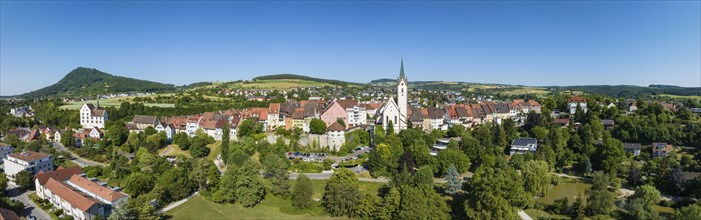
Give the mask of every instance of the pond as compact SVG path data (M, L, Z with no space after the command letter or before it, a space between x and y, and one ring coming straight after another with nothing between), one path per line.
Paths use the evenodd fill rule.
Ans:
M573 204L576 196L583 196L587 189L591 188L591 184L581 183L562 183L550 188L547 194L543 197L537 199L536 201L546 204L551 205L555 200L567 197L570 203Z

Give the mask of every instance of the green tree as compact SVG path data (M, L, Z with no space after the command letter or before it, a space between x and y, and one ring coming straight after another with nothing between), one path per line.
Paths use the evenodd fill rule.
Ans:
M372 194L368 194L366 193L358 205L355 216L365 219L377 219L379 218L378 213L379 212L382 204L382 200L377 196Z
M110 220L134 220L139 219L138 212L138 210L127 202L123 201L117 205L108 218Z
M590 213L594 215L599 214L606 214L610 209L613 205L614 199L612 193L608 190L608 186L610 179L609 175L601 171L595 171L592 175L592 187L586 191L587 197L587 208Z
M208 155L210 150L209 149L206 145L208 141L206 139L199 136L194 136L191 140L190 152L193 157L200 158L204 157Z
M447 173L449 166L454 165L458 172L461 173L467 172L470 167L470 158L463 152L459 150L455 149L446 149L439 152L437 156L437 160L439 164L439 173L443 175Z
M335 172L329 180L326 186L323 202L325 209L331 216L344 216L353 217L358 204L360 200L359 185L356 175L351 171L347 169L340 169Z
M243 137L250 136L250 135L262 133L262 125L258 123L252 119L246 119L239 125L238 126L237 136L239 137Z
M583 200L584 196L577 196L577 197L572 207L573 211L573 218L577 220L581 220L585 218L586 216L586 202Z
M447 182L446 187L446 193L451 194L451 195L457 193L462 187L462 183L459 177L457 170L453 164L451 164L448 169L444 177L444 178Z
M236 148L229 156L228 161L227 159L227 164L235 165L236 166L240 166L246 161L250 158L250 156L245 150L240 148Z
M341 126L346 127L346 125L345 120L344 120L340 118L335 121L338 122Z
M401 195L401 200L399 209L397 212L398 219L450 219L450 209L438 194L433 190L432 186L422 185L416 187L405 185L400 187Z
M379 210L378 219L390 220L391 219L396 219L396 214L399 209L401 201L401 194L397 187L392 187L389 191L387 195L384 197L381 209Z
M450 137L461 137L465 131L465 128L461 125L457 124L459 125L454 125L449 128L447 132L447 136Z
M623 162L626 158L625 152L623 149L623 143L616 139L611 137L611 136L608 132L604 132L603 139L603 145L597 149L597 153L598 169L602 170L607 173L615 176L622 167Z
M144 129L144 136L149 136L157 133L157 131L151 126L149 126Z
M257 162L249 159L239 168L236 169L236 180L235 182L236 196L241 205L245 207L252 207L261 202L265 196L265 189L261 178L258 174L258 166Z
M320 119L316 118L313 118L310 122L309 126L310 132L310 133L315 134L325 134L326 132L326 123Z
M222 130L222 140L220 144L220 146L221 158L226 161L228 158L230 152L229 148L230 144L230 130L229 123L224 123Z
M415 177L415 181L417 186L423 186L432 187L434 182L433 175L434 173L432 167L431 167L427 165L423 166L416 172Z
M5 175L0 175L0 196L1 198L4 194L8 184L9 180Z
M660 192L654 187L650 185L644 185L637 188L634 194L627 199L626 203L626 207L629 211L629 214L637 219L656 219L660 217L657 212L653 207L661 198Z
M300 174L297 179L293 188L292 197L292 202L295 207L302 209L310 208L314 202L312 199L313 191L312 187L313 185L309 177L303 174Z
M175 134L173 138L173 143L178 145L181 150L188 150L191 144L189 136L184 132L179 132Z
M550 177L548 171L548 165L544 161L536 160L526 161L521 171L523 177L525 190L533 195L545 195L550 185Z
M388 123L387 128L387 132L386 132L389 136L389 134L393 134L394 132L394 125L392 121L390 120Z
M287 172L289 165L287 158L282 157L278 154L269 154L264 157L265 172L266 176L270 176L272 185L271 192L275 195L285 197L289 196L290 190L289 173Z
M119 124L115 124L113 125L108 127L106 132L105 137L111 145L118 146L124 143L127 139L128 135L128 131L123 125Z
M701 205L695 204L693 204L688 206L677 209L673 217L673 219L678 220L699 219L701 219Z
M127 193L135 198L143 194L150 192L154 186L153 177L147 175L142 173L132 173L125 181L124 189Z
M20 188L25 189L29 189L33 184L33 176L31 172L24 170L22 170L15 175L15 182Z
M61 134L61 144L66 147L74 147L76 143L75 137L73 136L74 134L75 133L71 130L67 130L62 133Z
M158 190L162 190L162 196L166 203L184 198L191 193L193 185L188 176L187 171L182 168L174 168L166 171L158 177L156 183L156 187Z

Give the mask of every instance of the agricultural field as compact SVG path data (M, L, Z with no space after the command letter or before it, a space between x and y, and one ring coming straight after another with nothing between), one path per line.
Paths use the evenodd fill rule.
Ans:
M669 97L675 99L690 99L701 100L701 95L691 96L685 96L675 95L665 94L661 94L657 96Z
M550 92L543 88L528 87L524 87L522 88L518 88L508 89L507 91L503 92L503 94L508 95L530 94L543 95L549 94Z
M284 90L289 89L293 87L311 87L332 86L331 84L327 83L306 80L290 79L278 79L274 80L263 80L251 81L244 83L235 83L230 85L231 88L259 89L273 89Z
M114 107L118 108L124 102L131 102L136 97L149 97L162 96L173 95L171 94L154 94L156 95L142 96L137 96L117 97L99 100L100 106L107 107ZM95 100L88 100L86 101L82 101L68 102L61 106L60 105L60 109L73 110L77 110L81 108L85 103L95 103ZM172 108L176 106L171 103L144 103L145 106L154 107L168 108Z

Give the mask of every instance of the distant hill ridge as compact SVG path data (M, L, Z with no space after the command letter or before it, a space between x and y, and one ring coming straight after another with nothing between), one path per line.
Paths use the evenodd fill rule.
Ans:
M82 96L128 92L159 92L176 90L176 86L169 84L164 84L150 81L142 80L119 76L112 75L93 68L79 67L70 72L63 78L56 83L38 90L19 95L19 97L30 98L62 96Z
M255 80L279 80L284 79L299 80L303 80L319 82L326 83L334 85L342 86L347 85L364 85L364 84L352 82L348 82L339 80L334 80L317 78L313 77L306 76L294 74L272 74L274 75L269 75L259 76L252 79Z

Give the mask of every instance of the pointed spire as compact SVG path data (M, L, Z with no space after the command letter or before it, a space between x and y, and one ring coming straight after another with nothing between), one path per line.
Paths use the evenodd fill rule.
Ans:
M404 69L403 62L403 58L401 58L401 62L400 73L400 79L403 78L405 78Z

